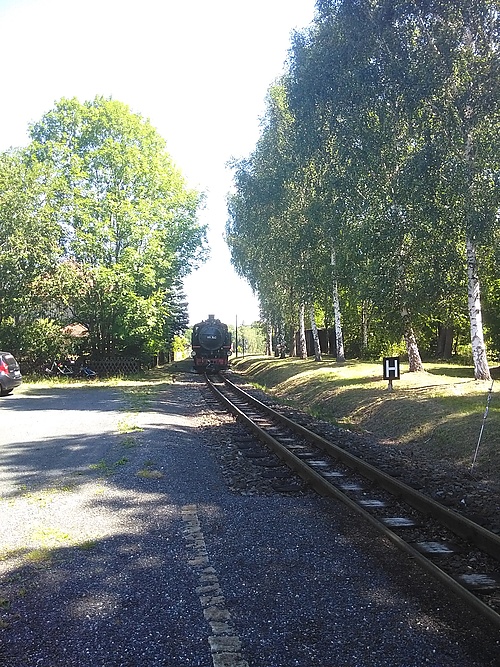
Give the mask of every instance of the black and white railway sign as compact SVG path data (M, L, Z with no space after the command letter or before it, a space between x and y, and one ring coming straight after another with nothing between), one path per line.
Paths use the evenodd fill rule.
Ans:
M400 368L399 357L383 357L383 380L389 380L400 379Z

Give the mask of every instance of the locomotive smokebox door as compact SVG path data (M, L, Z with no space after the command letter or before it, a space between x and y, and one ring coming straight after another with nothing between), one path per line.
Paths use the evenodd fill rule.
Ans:
M223 344L224 340L223 333L219 327L210 323L202 327L200 327L199 340L201 344L205 349L210 350L216 350L220 348Z

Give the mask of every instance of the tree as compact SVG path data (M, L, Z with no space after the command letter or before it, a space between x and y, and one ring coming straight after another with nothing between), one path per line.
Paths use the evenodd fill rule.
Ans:
M494 127L495 146L498 142L498 96L500 88L498 77L498 5L493 2L395 2L391 0L344 0L340 2L318 2L318 19L309 33L295 40L290 76L291 109L302 131L302 153L308 159L313 155L334 198L335 193L348 202L350 220L342 220L343 244L334 246L339 263L347 268L346 249L351 258L350 288L360 280L368 292L359 294L361 301L372 300L387 311L397 306L412 370L422 367L416 346L414 324L425 311L432 313L432 303L443 303L450 284L440 278L451 273L460 240L468 251L469 285L469 308L476 377L486 377L484 344L482 340L480 310L474 243L486 240L485 229L495 218L498 207L498 188L494 189L496 162L487 157L485 129ZM439 275L429 270L439 264L428 256L430 246L440 260ZM455 235L448 234L451 220ZM386 259L390 247L391 262Z
M297 163L294 151L294 133L285 88L279 83L270 88L266 115L261 136L254 152L249 158L234 164L236 192L229 197L228 204L230 218L226 227L233 263L258 291L264 314L273 322L276 330L290 329L289 342L291 347L296 327L303 319L301 312L306 302L314 303L321 289L321 259L318 247L322 240L313 221L308 217L309 183L308 170Z
M498 227L498 212L500 205L500 196L498 190L498 162L500 130L500 61L499 56L500 8L496 2L482 0L472 3L457 0L452 3L452 14L448 14L448 67L444 70L443 85L432 96L425 110L432 133L431 137L434 143L445 144L447 148L440 171L442 191L450 202L447 218L455 235L463 240L466 250L468 285L468 305L473 359L476 379L490 380L483 329L479 271L477 257L478 249L490 243ZM445 10L440 7L435 16L441 20Z
M0 263L0 336L2 345L13 351L20 359L24 359L23 348L28 331L39 315L41 306L34 289L35 282L40 273L51 271L60 253L60 243L61 229L52 211L44 184L46 173L40 165L30 166L25 163L21 152L0 153L0 244L2 248L2 259Z
M196 217L203 198L198 192L189 189L166 151L165 143L151 124L122 103L97 96L93 101L82 103L75 99L62 99L30 129L32 141L28 152L33 165L50 165L52 172L52 204L59 223L65 229L64 258L71 262L81 277L80 288L68 305L78 319L89 324L93 350L107 354L134 348L145 351L158 344L170 311L168 300L172 298L172 287L204 258L205 228L199 225Z
M422 362L417 339L434 327L449 330L460 324L468 306L475 377L489 378L483 332L479 280L485 248L498 235L500 119L499 5L491 0L428 0L407 2L402 0L318 0L316 20L308 31L295 37L287 73L271 93L261 136L249 160L239 162L235 180L236 193L230 200L229 239L235 261L260 296L264 311L272 313L277 327L305 304L321 303L326 313L333 309L337 333L346 330L347 347L356 335L366 351L370 339L369 322L377 322L376 338L378 351L405 340L411 370L421 370ZM357 322L340 320L340 294ZM490 286L494 284L496 270L487 266ZM325 298L326 283L332 292Z
M324 4L322 18L308 40L297 39L290 77L290 97L293 101L293 110L308 141L303 141L301 147L306 159L314 159L321 178L322 198L330 215L323 215L323 233L332 238L332 265L344 267L353 284L357 281L356 273L365 273L368 266L378 269L382 257L362 267L363 260L373 254L375 249L367 226L379 226L381 216L390 219L390 227L393 231L390 247L393 255L403 259L404 255L397 247L405 243L405 202L397 185L399 173L412 154L407 111L395 78L390 76L397 56L385 38L385 20L381 20L378 3L350 2L346 0L327 13ZM397 273L400 277L391 283L400 305L401 320L408 345L411 370L418 370L421 366L409 315L411 311L404 295L408 291L407 268L400 260ZM333 281L336 325L338 320L337 269ZM367 296L359 293L360 302ZM377 284L373 275L372 284Z
M254 152L249 158L232 164L234 171L235 192L228 198L229 219L226 226L226 238L231 249L232 262L238 272L246 277L259 296L264 315L274 328L282 333L283 324L289 324L295 307L294 294L296 283L295 278L297 270L295 235L296 228L287 204L290 192L286 190L287 176L290 171L285 127L287 120L282 87L274 86L269 93L266 126Z

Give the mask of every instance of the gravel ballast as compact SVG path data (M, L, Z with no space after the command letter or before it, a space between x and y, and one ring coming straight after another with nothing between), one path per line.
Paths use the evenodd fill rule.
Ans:
M337 502L325 500L308 491L290 494L269 493L257 483L247 486L234 481L235 468L242 476L246 468L230 443L239 436L232 419L206 408L197 379L179 376L176 384L160 386L139 409L131 410L128 395L121 390L92 387L58 388L2 398L2 432L0 436L0 667L366 667L418 667L479 667L499 665L500 649L496 632L471 613L458 611L459 604L413 564Z

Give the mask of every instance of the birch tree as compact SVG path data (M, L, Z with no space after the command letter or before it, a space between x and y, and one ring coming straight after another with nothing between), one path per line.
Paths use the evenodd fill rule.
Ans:
M311 324L312 336L313 340L314 352L315 361L318 362L322 361L320 341L314 308L314 306L309 306L309 315Z
M492 144L499 148L500 122L500 60L499 55L500 7L491 2L480 2L470 8L467 3L460 3L460 18L455 51L455 66L448 83L452 91L451 107L443 107L452 114L452 125L446 127L448 136L453 142L453 156L462 176L458 184L463 190L454 200L462 205L458 209L462 215L466 239L468 288L468 304L475 379L491 380L488 364L483 330L477 245L488 242L497 223L500 198L494 175L497 157L491 153Z
M307 359L307 349L305 329L305 304L302 303L300 307L299 316L299 355L301 359Z
M261 177L276 194L272 216L266 215L284 234L281 245L286 275L282 289L292 284L298 303L323 290L316 277L323 281L329 264L337 333L342 331L339 293L348 294L351 313L359 313L359 329L367 340L366 304L384 327L382 346L405 340L411 370L421 370L422 362L417 339L431 318L447 325L467 311L467 297L476 378L488 377L480 301L478 253L498 231L499 190L498 183L500 66L498 60L499 4L488 0L439 2L395 2L391 0L319 0L317 19L309 30L294 39L289 69L284 79L286 120L265 134L267 165ZM257 284L272 284L261 271ZM300 265L292 260L294 247L300 254ZM333 266L325 247L335 252ZM247 229L249 253L252 238Z

